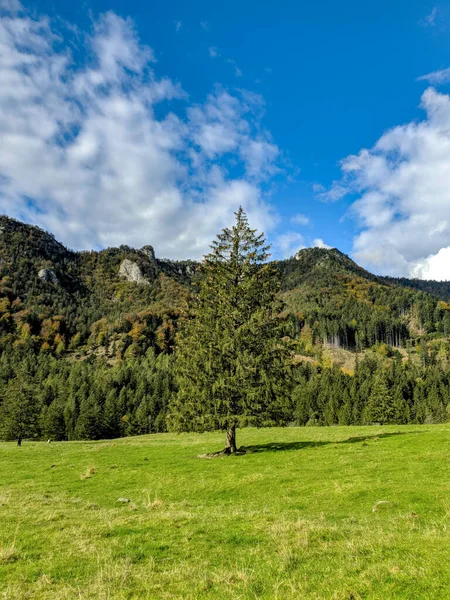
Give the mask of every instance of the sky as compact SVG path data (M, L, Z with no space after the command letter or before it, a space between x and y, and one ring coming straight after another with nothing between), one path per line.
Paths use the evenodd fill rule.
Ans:
M220 229L233 224L233 213L242 205L253 227L266 233L275 259L289 257L305 246L336 247L370 270L379 274L450 280L450 2L438 3L414 0L342 1L202 1L145 2L134 0L36 1L0 0L0 213L43 227L72 249L96 249L124 244L136 247L152 244L158 257L200 259Z

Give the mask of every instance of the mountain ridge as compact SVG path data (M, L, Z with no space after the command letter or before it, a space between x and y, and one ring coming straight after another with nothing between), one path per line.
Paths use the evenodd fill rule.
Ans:
M7 229L23 232L34 233L34 251L36 251L36 241L42 250L42 259L54 260L55 256L69 255L76 257L91 253L105 253L119 249L134 253L151 253L154 260L161 266L174 273L183 274L176 266L185 267L197 265L201 262L190 259L169 259L162 257L156 257L152 245L145 245L141 248L137 248L127 245L122 245L118 247L109 247L99 250L90 250L86 249L77 251L68 248L58 241L52 233L36 225L25 223L6 215L0 215L0 236ZM411 278L376 275L360 266L346 254L336 248L322 248L314 247L301 249L293 257L272 261L278 263L288 263L296 260L297 270L300 264L308 265L311 261L303 260L305 256L321 257L323 261L332 261L334 266L339 266L361 276L380 283L388 283L427 292L442 297L450 298L450 281L440 281ZM26 254L30 247L25 245L23 249ZM320 262L314 264L314 268L320 267Z
M0 348L6 342L48 344L53 353L59 347L59 353L85 346L94 347L111 339L120 340L118 354L122 355L131 344L142 349L160 343L166 351L172 346L179 319L186 315L199 262L190 260L177 261L157 258L151 245L137 249L124 245L117 248L76 251L68 249L51 234L36 226L23 223L4 215L0 219L0 295L1 303ZM310 248L301 250L292 258L273 262L279 274L281 285L281 297L285 305L284 314L290 324L290 335L297 339L306 326L311 329L314 342L327 343L353 350L382 342L398 346L419 334L446 333L450 328L450 312L446 302L450 293L442 282L424 283L425 292L416 280L398 280L375 275L361 267L348 256L337 249ZM142 334L130 342L129 331L136 325ZM430 286L439 293L429 294ZM48 328L56 334L48 335Z

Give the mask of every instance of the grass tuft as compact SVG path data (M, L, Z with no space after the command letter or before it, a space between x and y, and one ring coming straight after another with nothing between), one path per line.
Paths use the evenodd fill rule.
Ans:
M15 548L14 542L11 546L7 547L0 547L0 564L5 564L12 563L18 561L20 557L18 553Z
M147 493L147 498L145 504L144 502L144 507L147 509L151 510L158 509L162 508L163 504L162 500L156 497L152 500L149 493L148 495Z
M96 472L96 467L94 466L90 466L85 472L80 475L80 479L83 480L85 480L91 478Z

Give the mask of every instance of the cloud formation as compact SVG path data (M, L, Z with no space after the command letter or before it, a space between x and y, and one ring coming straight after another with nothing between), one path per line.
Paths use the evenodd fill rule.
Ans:
M358 194L358 198L351 207L351 212L356 218L362 229L354 241L353 253L355 258L378 273L450 280L450 261L446 260L450 255L450 97L429 87L422 95L421 105L427 115L422 122L413 122L388 130L370 150L365 149L342 160L343 179L334 184L335 194L341 192Z
M297 232L289 231L278 236L275 245L275 249L277 253L283 258L290 258L294 256L299 250L306 248L305 241L303 235Z
M200 258L219 229L232 222L234 211L242 204L255 227L268 231L277 220L263 198L263 184L277 173L278 148L261 126L263 99L246 91L232 92L218 88L201 105L188 104L187 95L179 85L154 73L154 52L140 42L132 21L108 11L95 22L89 35L71 36L70 27L63 30L46 17L32 18L13 0L3 1L0 29L0 212L44 227L72 248L105 247L124 243L138 247L151 242L159 256ZM176 114L165 107L174 100L185 104ZM70 50L76 43L76 64Z
M291 216L290 222L294 224L301 225L307 225L310 223L310 219L306 215L298 213L292 217Z
M438 9L435 5L430 13L420 20L419 23L425 27L434 27L436 24L436 18L438 14Z
M431 84L436 85L447 83L450 81L450 68L446 68L444 69L438 70L424 75L417 78L417 81L426 81Z
M313 240L312 247L317 247L323 249L331 249L332 247L324 242L323 239L319 238L317 238Z

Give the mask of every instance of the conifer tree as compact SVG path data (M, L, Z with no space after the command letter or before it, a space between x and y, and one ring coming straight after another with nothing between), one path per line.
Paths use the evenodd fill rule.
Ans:
M433 385L428 393L427 402L427 414L425 422L430 423L441 423L445 421L445 409L440 396L437 386Z
M62 401L58 400L54 400L48 407L42 417L42 432L45 438L60 441L66 439L65 423L64 416L64 405Z
M103 417L103 422L105 437L112 438L120 437L121 433L121 425L122 425L120 412L118 408L117 394L115 389L111 389L107 394L104 406Z
M394 416L394 403L391 392L388 387L385 376L381 373L377 373L373 383L373 388L368 400L365 410L365 419L366 423L376 422L382 424L393 422Z
M6 386L0 410L1 438L8 440L17 440L18 445L20 446L24 438L33 438L38 436L39 432L39 418L41 407L37 397L36 391L28 380L26 373L22 372L19 377L10 380Z
M308 381L304 378L293 390L292 398L295 406L295 415L297 424L303 426L308 422L310 411L310 404L309 400L310 392L308 388Z
M236 452L236 427L245 425L264 426L284 423L288 417L287 404L286 351L280 340L280 325L276 297L279 287L276 269L266 262L270 254L263 235L250 228L246 215L241 207L236 214L235 226L222 230L211 246L211 252L204 258L200 270L199 293L193 311L194 315L178 336L175 368L178 391L171 401L168 418L169 428L180 431L199 431L222 429L227 430L225 454Z
M96 403L94 395L91 395L82 400L75 430L75 434L78 439L101 439L103 432L100 406Z
M403 391L401 385L397 385L393 391L393 417L392 422L398 424L404 424L408 423L409 419L409 408L407 403L404 398Z

